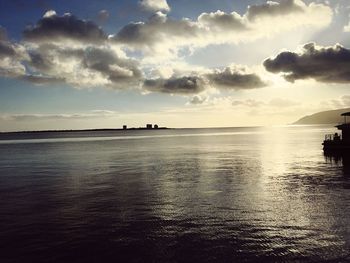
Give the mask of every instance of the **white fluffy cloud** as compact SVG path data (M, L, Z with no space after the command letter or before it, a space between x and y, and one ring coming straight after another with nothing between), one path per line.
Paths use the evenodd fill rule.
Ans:
M11 77L17 77L23 75L25 72L25 68L21 61L27 58L27 54L25 48L21 45L16 43L12 43L7 37L6 30L0 26L0 76Z
M76 47L72 48L59 46L54 44L47 44L38 46L34 49L29 51L30 60L28 62L28 67L32 70L31 79L27 75L27 80L37 83L44 82L57 82L61 81L76 87L99 87L103 86L112 88L125 89L137 86L142 76L142 74L138 67L138 63L134 60L119 56L110 46L98 46Z
M107 36L102 29L92 22L80 19L70 14L65 14L61 16L57 15L55 11L51 10L46 12L36 25L26 28L24 32L24 40L23 44L12 44L6 39L6 35L2 29L0 32L0 54L1 58L0 65L0 75L8 77L14 77L40 85L52 83L65 83L77 88L92 87L106 87L115 89L137 88L142 77L142 73L136 60L129 58L118 46L107 44Z
M123 27L118 33L110 38L123 45L129 48L140 49L153 55L156 52L164 52L164 50L176 52L180 48L185 46L200 47L212 44L231 43L236 43L244 41L252 41L263 37L267 37L277 33L284 32L298 28L311 28L320 29L330 24L333 13L331 8L324 4L314 2L307 4L300 0L284 0L286 1L276 2L268 1L266 4L250 6L245 14L241 15L235 12L230 13L226 13L219 10L211 13L203 13L195 20L185 19L175 20L160 12L155 13L147 22L141 22L131 23Z
M140 6L144 9L148 11L154 12L159 11L169 12L170 10L170 8L166 0L140 0L139 3Z
M155 92L188 94L201 93L208 85L220 89L250 89L263 87L267 84L255 73L228 67L218 70L199 70L193 69L194 73L179 74L175 72L169 72L163 76L149 76L148 68L158 68L160 72L164 65L160 62L152 59L161 54L165 60L168 55L172 55L178 64L181 56L179 52L186 48L193 50L209 45L249 41L298 28L311 28L318 29L326 26L330 23L332 16L332 11L330 7L324 4L314 2L307 4L300 0L286 0L279 2L268 1L266 4L249 6L246 12L242 15L235 12L227 13L220 11L199 14L198 19L174 19L163 13L170 10L166 1L144 0L140 4L157 12L145 22L130 23L121 28L119 32L114 35L108 36L101 27L91 21L80 19L69 13L59 15L53 10L47 11L39 21L32 26L25 28L23 35L23 41L19 43L12 43L7 39L5 30L0 28L0 76L20 78L41 85L48 83L65 83L79 88L86 87L105 87L117 89L139 88L141 83L146 90ZM103 10L102 14L106 17L108 13ZM129 54L130 50L138 52ZM150 64L146 65L147 58Z
M50 43L55 41L63 42L61 41L72 42L76 42L99 43L104 42L107 38L107 36L103 30L98 26L94 22L80 19L69 13L65 13L65 14L61 16L57 15L54 9L46 12L42 18L33 26L29 26L23 31L24 39L31 42Z

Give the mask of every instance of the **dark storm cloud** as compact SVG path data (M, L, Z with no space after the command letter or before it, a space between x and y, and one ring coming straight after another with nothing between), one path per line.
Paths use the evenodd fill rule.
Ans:
M160 78L158 79L151 79L145 80L143 85L144 89L148 90L148 91L165 93L172 94L184 94L182 95L194 94L202 92L205 88L205 84L204 80L199 77L193 76L186 76L182 77L174 77L167 79Z
M246 15L248 19L254 21L255 19L262 18L268 16L277 16L298 12L303 12L303 10L301 6L294 0L283 0L279 2L268 1L266 4L256 5L249 6Z
M306 79L310 78L320 82L333 83L350 83L350 50L338 44L332 47L317 47L314 43L310 43L303 46L303 49L301 53L290 52L286 51L279 54L274 58L270 58L264 61L264 65L267 70L273 73L284 73L284 78L289 81L293 82L299 79Z
M221 71L217 70L212 73L206 75L210 82L210 83L219 88L233 89L237 90L242 89L252 89L264 87L267 85L257 74L253 73L248 73L243 70L239 69L235 69L228 67Z
M23 33L25 40L37 42L54 42L54 41L67 39L77 41L86 41L90 43L95 43L103 41L107 39L107 36L101 28L91 21L81 20L70 14L64 14L63 16L59 16L53 11L48 11L43 18L39 20L35 26L30 26L25 29Z

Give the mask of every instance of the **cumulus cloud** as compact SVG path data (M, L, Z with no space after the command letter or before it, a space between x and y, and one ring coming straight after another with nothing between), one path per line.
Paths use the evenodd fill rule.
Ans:
M25 68L23 64L22 66L21 60L27 58L27 54L25 49L22 45L10 42L7 37L6 30L2 27L0 27L0 76L11 77L17 77L23 75L25 72Z
M187 95L200 93L209 88L229 90L241 90L261 88L268 85L257 74L252 72L246 67L232 65L223 69L218 69L197 71L193 71L189 73L178 71L169 78L158 78L145 80L143 86L147 91L175 94L180 94ZM194 96L189 103L196 104L202 104L206 99L199 96Z
M220 88L233 89L252 89L264 87L267 85L257 74L247 72L247 69L242 67L227 67L222 70L215 70L211 73L207 74L206 75L212 85Z
M166 0L140 0L139 3L139 4L143 10L154 12L158 11L169 12L170 10L170 8Z
M16 53L14 45L9 42L5 40L0 40L0 57L10 57L15 55Z
M207 99L207 97L203 97L198 95L196 95L192 97L190 101L190 104L199 105L199 104L203 104Z
M43 16L45 18L47 18L52 17L57 15L56 11L52 10L48 10L48 12L47 10Z
M93 43L99 43L106 40L107 36L101 28L91 21L83 20L79 19L71 14L66 12L63 16L58 16L55 11L51 10L46 12L42 18L33 26L29 26L24 30L23 34L25 40L33 42L47 42L62 41L64 40L69 41L73 41Z
M279 2L267 2L267 4L250 6L245 14L241 15L235 12L230 13L226 13L219 10L211 13L202 13L196 20L192 20L184 18L179 20L171 19L165 14L158 12L145 22L133 22L123 27L118 33L111 37L111 39L130 48L142 49L144 51L150 51L154 56L154 52L164 52L164 50L176 52L176 49L186 46L194 46L199 47L211 44L232 43L255 40L259 38L269 36L275 33L288 31L297 28L305 28L310 27L318 29L326 26L330 24L333 12L329 5L313 3L307 4L300 0L286 0Z
M195 76L185 76L183 77L172 77L168 79L161 78L155 79L149 79L144 81L143 87L147 90L153 92L158 92L172 94L181 94L186 95L199 93L205 90L205 82L202 78Z
M202 13L198 18L198 22L200 25L210 27L212 31L233 30L248 30L248 28L242 16L235 12L230 13L226 13L219 10L218 11L209 13Z
M75 45L62 41L61 37L73 38L76 28L71 21L84 21L68 15L59 18L54 11L47 11L42 20L51 19L61 24L61 18L68 19L67 26L64 30L53 30L53 34L58 34L58 41L47 38L43 41L33 38L26 38L28 42L25 51L27 55L26 59L16 61L18 68L22 70L16 73L18 78L40 85L55 83L66 83L75 87L107 87L119 89L137 87L143 81L143 88L148 91L175 94L196 94L205 90L209 83L215 88L236 89L249 89L262 87L266 85L256 73L250 73L245 68L229 67L222 70L218 70L189 73L184 74L174 70L172 77L163 77L143 80L143 74L137 62L129 57L117 47L106 43L86 43L82 45ZM158 12L149 21L156 24L162 21L169 30L177 30L178 34L183 34L182 30L187 31L191 36L192 32L187 27L190 22L186 20L181 21L184 28L178 27L178 22L169 23L165 15ZM5 43L0 51L7 56L13 56L15 52L13 46L7 40L0 43ZM40 21L34 32L40 36L39 31L45 28ZM146 42L152 35L149 31L140 42ZM14 71L8 63L2 68L11 69L12 75ZM2 70L1 75L10 76ZM209 19L218 19L213 16Z
M138 67L138 63L130 58L119 56L111 47L105 46L98 46L76 47L69 48L64 46L60 46L52 44L41 45L41 46L30 52L30 59L27 64L32 73L30 77L27 76L24 78L38 84L46 82L56 82L61 81L72 85L76 87L100 87L102 86L121 89L135 87L142 77L141 71ZM32 76L36 74L44 76Z
M68 13L62 16L58 16L54 10L48 10L35 26L27 27L23 33L25 49L27 53L27 59L17 60L22 70L16 77L40 85L54 83L65 83L79 88L88 87L106 87L116 89L137 88L142 77L142 73L136 60L129 58L118 46L109 44L107 36L102 29L92 22L80 19ZM0 54L14 52L12 46L6 45L7 49L3 48L0 41ZM10 66L8 62L5 66L8 70ZM7 76L2 70L0 74ZM102 12L105 16L107 12Z
M300 12L301 13L304 11L303 8L305 5L303 1L297 0L285 0L283 1L277 2L271 1L267 1L267 3L259 5L255 5L249 6L246 15L248 19L253 21L256 19L260 19L264 17L273 16L282 16L291 13L296 13Z
M6 29L0 26L0 58L9 57L14 56L16 53L15 46L9 41L7 37L7 33Z
M264 87L266 83L256 74L240 68L230 67L218 70L201 70L194 69L194 73L179 74L175 71L165 76L152 76L148 74L145 66L162 68L161 64L145 65L148 57L153 58L160 54L164 54L163 59L169 54L175 54L177 59L182 47L190 50L211 44L228 43L234 43L251 40L297 27L305 27L309 26L319 28L329 24L332 14L331 9L324 4L311 3L307 4L300 0L287 0L276 3L268 2L263 5L250 6L245 14L241 15L235 12L227 13L220 11L200 14L196 20L186 19L173 19L164 13L166 1L140 1L141 5L156 6L158 11L145 22L130 23L123 27L117 34L109 36L97 25L93 22L77 18L71 14L58 15L54 10L48 10L37 23L26 28L23 33L24 42L20 44L11 42L7 39L5 31L0 27L0 76L19 78L40 85L51 83L64 83L77 87L106 87L118 89L127 88L138 88L143 82L143 88L148 91L175 94L197 94L205 90L208 85L220 89L248 89ZM142 60L141 64L127 55L135 55ZM109 14L105 9L99 13L106 18ZM137 53L128 52L131 49Z
M0 61L0 76L9 77L13 78L23 76L25 73L25 68L16 58L7 56L7 57L2 58Z
M164 14L160 12L157 12L149 18L148 22L143 22L131 23L122 28L118 33L111 38L112 39L119 43L130 45L129 47L144 48L154 51L158 48L162 48L165 43L172 44L176 43L176 41L180 41L184 38L192 39L195 36L202 30L193 22L187 19L179 20L174 20L170 19Z
M137 62L131 59L126 59L118 57L111 49L101 48L97 48L96 47L85 50L85 54L83 64L87 69L94 70L101 73L105 77L113 83L118 84L121 82L132 84L132 82L141 78L142 74L138 67Z
M320 82L331 83L350 83L350 50L345 48L339 44L329 47L324 47L318 46L314 43L309 43L303 46L301 52L292 52L286 51L279 54L274 58L269 58L264 61L264 65L267 70L273 73L282 73L284 77L287 81L293 82L300 79L313 79Z

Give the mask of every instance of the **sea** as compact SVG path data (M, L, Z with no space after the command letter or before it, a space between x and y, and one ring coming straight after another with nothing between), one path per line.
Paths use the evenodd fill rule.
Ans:
M140 262L350 262L350 157L324 155L321 144L325 134L336 132L333 126L282 126L278 127L261 127L108 131L50 132L0 134L0 263L15 262Z

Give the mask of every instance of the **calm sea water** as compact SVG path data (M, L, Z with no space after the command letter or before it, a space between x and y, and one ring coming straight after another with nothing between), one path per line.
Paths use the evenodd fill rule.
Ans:
M339 156L329 157L323 155L321 143L325 133L335 130L331 127L319 126L303 127L194 129L146 131L33 134L0 136L0 245L0 262L247 262L275 261L350 262L350 159Z

